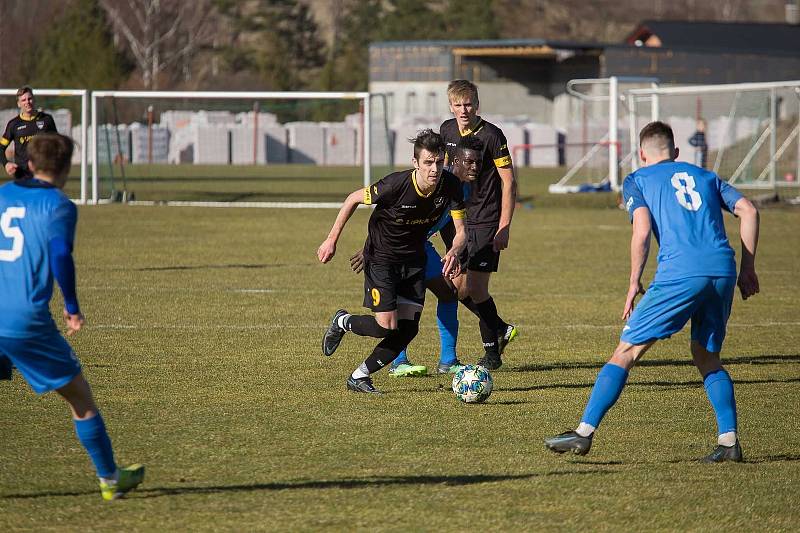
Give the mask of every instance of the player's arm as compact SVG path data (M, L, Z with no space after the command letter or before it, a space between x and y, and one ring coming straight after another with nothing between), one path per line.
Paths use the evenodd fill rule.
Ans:
M77 296L75 265L72 255L75 225L77 221L77 210L71 202L58 209L56 214L52 232L48 241L48 252L49 261L53 275L61 290L64 302L64 315L67 325L67 334L71 335L80 330L84 322L84 318L81 313Z
M458 276L461 272L461 266L458 260L459 256L465 248L467 242L465 220L463 216L459 217L453 216L453 225L455 234L451 248L446 253L443 259L443 267L442 272L445 277L452 279Z
M327 263L334 257L336 250L336 244L348 220L349 220L359 204L365 203L365 189L361 188L353 192L346 198L326 239L319 247L317 253L318 259L323 263Z
M17 166L14 162L9 162L6 155L6 150L13 139L12 120L7 125L4 133L2 137L0 137L0 165L2 165L9 176L13 176L15 171L17 170Z
M54 133L58 133L56 125L54 121L54 119L51 115L47 115L45 119L45 126L44 131Z
M641 278L646 264L649 252L651 233L651 226L650 213L648 208L643 206L633 210L633 229L630 247L631 263L631 267L629 287L622 316L623 319L627 319L630 315L633 309L636 296L644 293L641 282Z
M516 203L517 185L512 164L507 166L497 169L501 179L502 195L499 228L494 240L494 251L500 251L508 247L510 226Z
M760 216L756 207L746 198L742 197L735 203L734 214L740 218L741 260L738 284L743 300L759 292L759 282L755 268L755 259L759 236Z

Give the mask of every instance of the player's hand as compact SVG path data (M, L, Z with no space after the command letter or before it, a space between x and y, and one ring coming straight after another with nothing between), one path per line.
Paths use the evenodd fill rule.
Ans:
M80 330L85 321L85 319L83 315L79 313L77 314L73 314L69 313L65 308L63 312L67 327L66 335L70 336L74 334Z
M493 248L494 252L500 252L508 247L510 232L509 226L503 226L505 227L499 228L493 240Z
M459 276L461 272L461 266L457 256L453 254L448 252L442 259L443 266L442 273L445 278L453 279Z
M634 306L634 302L636 298L639 294L645 294L645 291L640 281L635 283L636 284L632 283L629 287L624 308L622 315L622 320L627 320L630 316L633 310Z
M329 262L334 256L336 252L336 242L332 239L328 238L319 247L317 252L317 256L320 262L325 263Z
M759 281L754 268L742 268L739 275L737 283L741 293L742 299L745 300L760 292Z
M5 164L5 169L6 171L9 176L13 177L18 167L15 163L9 162Z
M350 264L353 271L358 274L362 272L364 266L363 249L360 249L354 253L350 258Z

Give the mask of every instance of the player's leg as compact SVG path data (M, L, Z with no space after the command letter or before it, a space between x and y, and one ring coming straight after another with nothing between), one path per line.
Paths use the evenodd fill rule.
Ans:
M322 350L324 355L329 356L333 354L340 344L346 332L351 332L361 336L367 336L377 338L384 338L397 329L397 315L387 311L395 311L396 303L394 289L397 279L397 274L391 265L377 264L370 261L365 261L364 267L365 285L364 307L371 309L376 315L353 315L342 309L336 311L322 339Z
M106 500L117 499L138 486L144 479L144 467L138 464L118 469L114 459L113 448L102 417L97 408L89 385L81 372L66 385L56 390L63 397L70 407L77 437L94 464L97 475L100 481L101 495Z
M373 385L371 376L393 361L406 346L411 342L418 332L422 306L414 304L399 303L396 315L397 328L389 335L380 341L371 354L356 368L347 381L347 388L352 391L376 394L381 394Z
M545 439L545 447L558 453L570 452L584 456L590 449L594 432L608 411L617 401L625 385L630 370L656 340L667 338L682 329L689 320L697 306L697 297L704 289L704 282L691 279L665 283L653 283L631 315L621 334L620 341L612 356L599 372L577 429Z
M576 429L545 439L545 444L547 448L557 453L563 453L569 451L579 455L586 455L590 450L594 432L606 414L617 401L626 383L630 370L635 364L656 341L652 341L642 344L632 344L621 340L610 359L600 370L594 384L579 424Z
M370 376L392 362L399 354L415 337L419 328L419 322L425 299L424 266L394 265L387 283L382 287L380 297L368 302L376 313L376 320L385 326L393 326L391 333L381 340L372 353L352 374L347 382L348 389L358 392L381 394L374 387Z
M708 289L704 298L692 317L692 339L690 347L694 362L703 379L705 391L715 414L718 431L718 444L715 450L702 460L706 462L742 461L742 453L737 434L737 414L733 383L731 377L722 365L719 357L726 331L726 325L730 314L735 286L735 277L726 278L708 278Z
M457 358L456 348L459 328L458 313L458 303L457 294L452 283L440 276L428 280L427 285L429 290L437 296L437 323L440 339L440 352L437 373L441 374L454 373L464 365Z
M478 312L480 332L485 354L477 363L491 370L500 368L502 361L500 357L498 337L499 319L496 306L493 299L489 293L489 284L491 272L479 271L470 269L467 273L467 284L469 294Z

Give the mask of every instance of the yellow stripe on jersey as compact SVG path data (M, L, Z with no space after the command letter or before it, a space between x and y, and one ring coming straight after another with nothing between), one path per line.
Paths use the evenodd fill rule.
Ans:
M494 164L495 162L496 167L500 168L504 167L509 166L512 164L511 157L509 156L503 156L498 158L494 159Z
M462 210L451 210L450 212L451 216L454 220L458 220L463 219L466 217L466 213L464 209L460 209Z
M0 145L4 146L8 146L10 144L10 140L7 139L3 137L1 138L0 139Z
M364 192L363 203L366 205L371 205L372 201L372 197L370 189L370 187L366 187L364 188Z

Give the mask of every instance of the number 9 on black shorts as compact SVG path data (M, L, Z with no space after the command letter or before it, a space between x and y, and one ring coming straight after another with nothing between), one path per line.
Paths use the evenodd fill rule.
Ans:
M413 266L406 264L392 264L369 261L365 261L364 269L365 281L364 286L365 290L364 307L368 308L375 312L384 312L396 310L399 304L409 304L423 306L425 297L425 266Z

